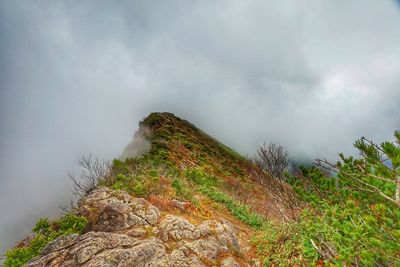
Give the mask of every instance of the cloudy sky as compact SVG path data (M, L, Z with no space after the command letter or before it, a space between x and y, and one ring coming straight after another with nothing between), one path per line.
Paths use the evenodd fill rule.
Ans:
M170 111L193 122L217 138L244 154L251 154L261 142L274 141L283 144L295 159L310 159L323 156L334 160L338 152L354 153L352 146L354 139L364 135L379 141L390 139L394 130L400 128L400 4L393 0L336 0L183 1L28 1L2 0L0 7L0 252L25 236L39 217L59 214L59 206L67 204L71 196L67 171L76 170L80 156L92 154L102 158L111 159L119 155L137 128L138 121L152 111Z

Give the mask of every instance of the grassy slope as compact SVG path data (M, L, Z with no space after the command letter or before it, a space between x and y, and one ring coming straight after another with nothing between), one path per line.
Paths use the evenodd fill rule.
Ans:
M173 193L170 197L196 201L193 195L201 194L217 202L232 206L220 198L223 193L243 209L245 205L249 211L257 213L260 217L277 220L281 220L287 211L285 207L279 202L274 190L268 190L262 187L251 178L251 172L253 165L245 158L200 130L188 122L177 117L170 113L152 113L141 122L140 126L147 139L151 142L151 149L149 153L140 159L128 159L125 164L118 161L116 165L127 165L124 167L130 169L125 175L130 176L133 172L136 179L126 179L125 189L138 192L143 195L155 197L161 193L164 198L167 192ZM147 173L142 176L135 174L134 167L145 170L152 170L153 179L147 179ZM173 190L169 190L164 187L170 182ZM159 181L160 174L164 174L163 181ZM144 166L152 165L151 169Z
M291 183L297 194L309 208L301 212L301 218L285 201L278 192L279 187L274 180L270 180L268 187L262 186L253 179L254 166L247 160L209 136L191 124L169 113L151 113L141 124L142 129L150 129L144 132L151 143L151 152L140 159L131 159L119 164L131 169L128 173L136 179L127 178L128 184L124 189L147 197L156 204L161 201L168 210L168 200L175 198L191 201L194 212L190 212L189 220L224 217L242 223L248 238L253 240L253 244L263 258L265 266L299 266L322 265L347 266L355 265L366 266L393 266L400 258L398 210L386 206L369 195L349 191L344 188L338 192L329 179L323 174L315 170L303 173L305 178L289 176ZM142 169L152 170L153 179L148 179L149 175L133 175L132 166L153 165ZM286 221L288 217L295 217L296 221ZM299 190L306 187L307 191Z

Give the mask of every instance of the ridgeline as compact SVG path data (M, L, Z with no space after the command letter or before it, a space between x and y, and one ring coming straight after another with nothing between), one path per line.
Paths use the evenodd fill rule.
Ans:
M169 113L152 113L142 121L133 141L124 150L120 159L115 159L110 165L87 162L87 169L95 174L92 181L75 180L80 198L77 205L57 220L41 219L33 229L33 234L7 253L6 266L133 266L347 266L399 266L400 252L400 216L399 209L380 198L372 197L366 192L355 192L344 186L339 189L337 183L327 173L316 168L302 168L296 173L285 173L285 179L273 178L256 164L202 131L192 124Z

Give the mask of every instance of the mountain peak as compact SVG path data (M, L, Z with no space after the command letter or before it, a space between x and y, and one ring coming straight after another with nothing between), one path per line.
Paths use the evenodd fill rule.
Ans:
M157 112L149 115L141 121L132 142L127 145L119 159L115 159L105 173L101 164L86 162L90 173L100 173L105 174L86 188L85 192L72 212L81 221L86 221L86 227L59 232L59 221L40 223L46 225L46 230L40 230L32 240L45 233L46 239L38 257L28 262L27 266L55 266L68 264L77 265L84 264L96 266L115 264L130 266L134 264L150 266L259 266L255 244L250 242L252 235L263 226L265 220L285 221L297 215L292 208L284 204L286 200L276 193L276 189L283 186L271 178L269 187L262 187L257 180L257 169L253 163L187 121L180 118L171 113ZM30 249L32 241L27 245Z

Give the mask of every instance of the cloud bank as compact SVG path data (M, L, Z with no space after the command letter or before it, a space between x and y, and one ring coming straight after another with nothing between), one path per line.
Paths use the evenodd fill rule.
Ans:
M109 159L119 156L137 128L137 122L152 111L169 111L190 121L243 154L251 154L261 142L274 141L283 144L296 159L310 159L320 156L334 159L338 152L352 153L353 140L364 135L379 141L391 138L394 129L400 128L400 14L398 2L389 0L309 1L160 1L156 3L147 1L9 1L0 2L0 77L2 82L0 92L0 219L0 252L25 236L39 217L57 215L59 206L67 203L71 196L67 172L75 169L81 156L90 154Z

